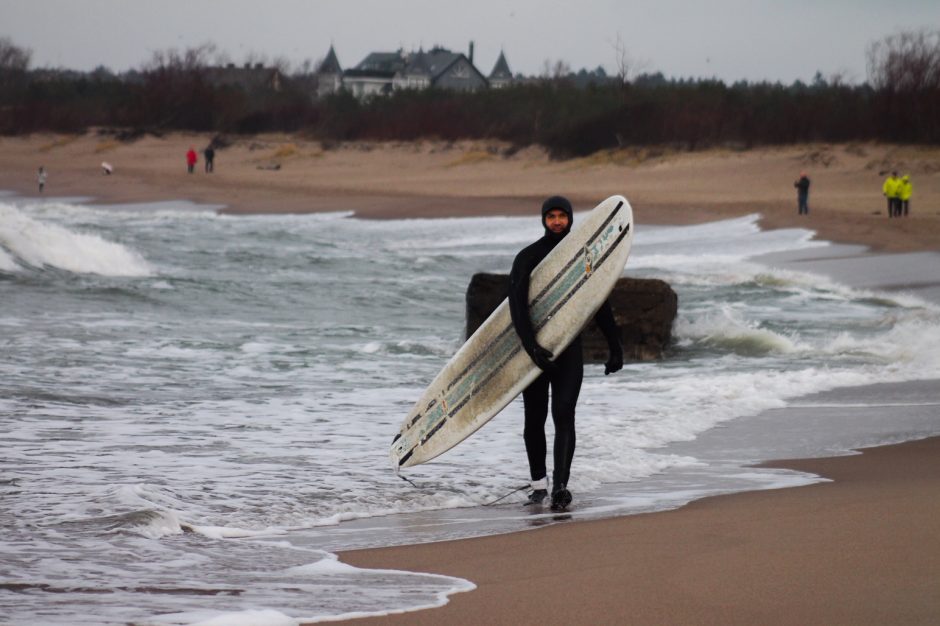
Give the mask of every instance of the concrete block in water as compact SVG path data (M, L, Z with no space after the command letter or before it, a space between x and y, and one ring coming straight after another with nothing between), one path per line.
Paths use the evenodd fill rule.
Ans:
M661 358L671 339L672 326L677 314L678 297L673 289L663 280L654 279L619 278L609 298L620 331L625 360L653 360ZM508 294L509 275L478 273L473 276L466 292L467 338L483 323ZM591 363L603 363L607 358L607 342L592 320L582 335L585 361Z

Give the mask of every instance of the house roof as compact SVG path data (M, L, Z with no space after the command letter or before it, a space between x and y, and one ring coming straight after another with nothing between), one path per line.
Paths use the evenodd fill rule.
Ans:
M415 74L430 75L431 73L428 56L421 48L419 51L410 55L406 67L401 71L405 74Z
M320 65L317 71L318 74L338 74L342 73L342 69L337 57L333 46L331 45L326 57Z
M464 55L441 48L435 48L426 54L427 57L426 61L429 73L434 80L446 71Z
M451 67L462 59L466 60L470 67L486 80L469 59L462 53L455 53L440 47L435 47L426 52L420 50L410 56L408 65L404 68L403 73L413 75L418 74L428 76L433 83L448 71Z
M396 52L375 52L371 53L353 69L360 72L396 72L404 69L406 62L403 54L400 50Z
M397 76L426 76L432 85L457 63L464 59L485 84L487 80L464 54L458 53L437 46L428 51L421 50L407 54L400 50L396 52L373 52L353 68L343 72L344 76L352 78L376 78L391 79Z
M512 79L512 74L502 50L489 76L490 79Z

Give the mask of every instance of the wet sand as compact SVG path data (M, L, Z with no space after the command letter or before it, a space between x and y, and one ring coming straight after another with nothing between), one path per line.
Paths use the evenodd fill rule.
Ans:
M342 553L341 559L353 565L440 573L470 579L479 589L455 596L442 608L375 619L377 623L476 624L480 623L795 624L931 624L940 622L940 440L935 439L867 450L859 456L784 462L775 466L822 474L834 482L792 489L746 493L700 500L678 510L598 521L562 523L532 531L458 541ZM91 196L108 203L181 199L224 205L231 214L351 210L366 218L433 217L534 214L545 195L564 192L583 210L612 193L625 193L634 205L638 224L694 223L760 212L762 228L806 227L825 240L864 245L883 252L923 253L940 250L940 150L901 146L851 145L689 153L649 150L626 151L555 163L534 147L507 155L505 146L493 143L354 145L325 150L318 143L280 136L246 138L217 153L215 174L186 174L184 156L190 144L200 150L209 136L177 134L125 143L92 134L79 137L45 136L0 139L0 188L34 195L36 167L49 170L46 195ZM880 190L886 170L911 173L915 187L912 217L888 220ZM805 169L812 180L809 217L797 216L792 181ZM831 274L861 275L851 255L866 256L862 248L829 261ZM101 175L100 161L114 164L114 175ZM925 278L915 286L924 292L937 286ZM887 282L903 287L893 275Z
M868 449L858 456L776 462L767 465L819 474L833 481L791 489L743 493L704 499L672 511L596 521L563 523L526 532L441 543L340 553L342 561L361 567L393 568L458 576L476 583L477 590L452 596L443 608L357 621L386 624L830 624L937 624L940 617L940 437L897 445Z

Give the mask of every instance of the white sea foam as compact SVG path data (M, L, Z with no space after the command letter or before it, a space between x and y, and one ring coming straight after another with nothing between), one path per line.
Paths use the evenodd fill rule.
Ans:
M764 328L760 328L756 321L745 319L740 311L736 311L728 306L719 306L716 310L697 315L679 317L676 322L674 331L681 345L688 345L694 342L746 356L754 356L772 353L792 353L800 346L795 338Z
M26 280L0 278L0 418L5 434L0 446L0 521L9 531L3 547L13 580L48 585L59 593L43 594L50 623L155 622L172 615L180 624L213 619L301 619L390 613L439 604L466 582L351 569L313 550L434 539L526 526L535 519L517 506L521 493L481 508L527 482L521 401L515 401L477 434L433 462L404 471L412 486L388 470L387 447L411 405L462 341L465 287L475 271L507 272L517 249L542 234L536 218L364 221L348 215L233 217L188 210L53 206L14 206L17 223L43 237L60 228L54 248L76 249L78 235L94 234L94 249L113 242L145 259L151 272L122 281L75 279L71 271L29 272L33 265L3 239L0 266L24 268ZM578 410L578 449L571 481L583 516L661 508L725 490L795 484L812 478L741 469L737 464L762 458L745 441L718 465L697 455L695 444L722 426L788 405L795 397L840 386L940 376L940 309L903 294L856 290L816 275L770 268L747 261L749 255L819 245L805 229L760 233L754 216L692 227L639 227L628 275L666 279L680 295L674 345L664 361L628 364L620 374L604 377L600 366L588 365ZM0 611L26 620L38 608L27 593ZM857 442L852 427L834 433L820 448L840 450ZM93 584L110 591L88 601L73 589ZM131 590L151 587L161 591L142 595ZM930 402L908 408L929 412Z
M222 613L210 618L192 622L190 626L299 626L299 621L275 610L267 609L265 610L250 610L234 613L235 612Z
M109 241L94 233L76 232L55 224L34 219L22 210L10 204L0 202L0 245L8 251L6 261L0 256L0 262L6 270L16 269L9 262L11 256L23 264L38 268L53 267L75 273L111 276L149 276L153 271L140 254L118 243Z
M3 247L2 241L0 241L0 271L12 272L20 269L13 257L6 252Z

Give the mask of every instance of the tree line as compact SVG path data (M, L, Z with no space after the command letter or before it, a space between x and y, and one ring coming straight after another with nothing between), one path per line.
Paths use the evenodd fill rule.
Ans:
M585 82L584 73L556 72L506 88L464 93L439 90L397 91L390 95L361 101L344 92L317 99L312 74L289 76L277 90L220 83L211 79L204 48L158 54L132 76L118 77L103 69L89 73L29 70L29 53L0 37L0 134L20 134L47 131L77 134L95 126L122 130L121 138L178 130L230 134L276 131L297 132L328 143L354 140L499 139L518 147L540 144L558 158L587 155L602 150L629 146L668 145L691 150L723 145L743 147L811 142L877 141L940 144L940 31L895 34L871 45L868 50L869 82L855 85L817 75L811 83L727 83L712 79L669 80L660 74L610 78L598 72Z

